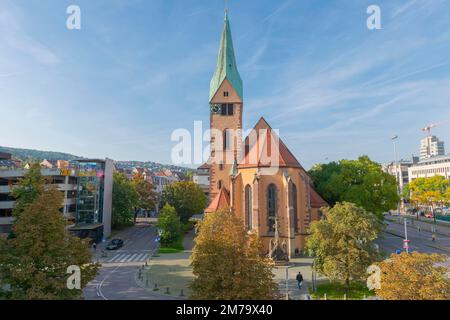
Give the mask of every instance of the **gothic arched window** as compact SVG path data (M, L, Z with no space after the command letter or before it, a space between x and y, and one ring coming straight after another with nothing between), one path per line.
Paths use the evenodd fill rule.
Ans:
M250 230L252 229L252 190L250 185L247 185L245 188L245 224L247 229Z
M221 190L223 185L222 180L220 180L219 179L218 184L217 186L219 191Z
M228 129L225 129L223 132L223 150L228 150L229 146L229 138Z
M268 187L267 192L267 208L268 226L269 232L273 232L275 229L275 221L277 214L277 189L275 185L271 183Z
M289 207L292 212L294 231L298 233L299 228L298 227L298 217L297 198L297 189L295 184L290 181L289 184Z

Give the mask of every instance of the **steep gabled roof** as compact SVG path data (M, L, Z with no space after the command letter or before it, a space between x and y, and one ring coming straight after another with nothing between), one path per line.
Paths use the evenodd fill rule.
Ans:
M229 81L240 98L243 100L243 87L242 80L238 71L236 61L233 44L229 22L227 13L225 13L224 25L221 40L217 64L216 69L210 84L210 102L226 78Z
M250 135L245 138L245 155L243 161L239 164L238 168L263 167L275 166L284 167L302 168L300 164L295 157L289 150L284 143L272 129L265 119L262 116L253 129L255 135L256 141L250 141ZM272 159L272 151L278 154L278 164L268 160Z
M317 208L326 207L330 205L317 193L313 187L312 186L310 189L310 203L312 208Z
M225 209L230 207L230 196L226 189L222 188L221 188L219 192L211 202L209 206L205 209L204 213L209 213L216 212L222 209Z

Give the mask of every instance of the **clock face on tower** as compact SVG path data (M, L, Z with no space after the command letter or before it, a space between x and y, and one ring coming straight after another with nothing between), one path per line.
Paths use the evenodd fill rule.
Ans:
M221 110L221 104L210 104L210 109L212 114L220 114Z

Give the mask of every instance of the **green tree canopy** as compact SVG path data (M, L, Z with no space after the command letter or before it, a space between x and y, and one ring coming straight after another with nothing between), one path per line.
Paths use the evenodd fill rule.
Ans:
M34 201L25 205L18 220L14 223L13 228L15 235L14 239L0 241L0 292L3 288L3 295L11 299L78 299L82 297L82 288L95 277L99 265L91 263L91 253L87 242L71 235L67 230L65 219L59 210L63 199L61 192L52 187L45 187L41 186ZM81 267L81 289L75 289L71 290L67 288L67 279L71 275L67 273L67 268L72 265Z
M134 175L133 174L132 183L137 193L138 198L137 201L137 207L147 210L155 209L155 205L157 196L152 183L144 178L143 175L138 173Z
M137 192L132 182L128 180L126 176L123 173L115 172L113 174L112 211L112 224L114 228L126 226L132 224L134 219L134 208L137 206L139 197Z
M182 222L185 223L195 214L200 214L206 207L207 201L206 197L201 189L198 185L193 182L187 181L182 181L167 185L163 191L162 198L162 203L167 203L174 207L176 211L180 216Z
M332 207L337 202L351 202L382 218L384 212L391 210L396 208L399 200L397 192L397 185L395 177L383 171L381 165L372 161L367 156L363 156L355 160L342 160L338 162L332 162L328 164L322 164L314 166L309 172L316 189Z
M447 275L448 268L441 264L448 260L448 256L444 255L431 254L427 254L416 252L409 254L404 251L401 255L394 254L388 259L379 264L381 271L380 276L380 288L376 290L377 295L386 300L450 300L450 282Z
M174 242L182 236L182 226L180 221L180 217L177 214L175 208L166 203L160 212L158 219L158 226L161 231L161 244L170 244Z
M443 176L437 175L432 177L424 178L418 178L413 180L409 185L408 190L410 193L410 200L414 203L418 205L428 205L432 206L446 204L450 203L450 179L445 179Z
M262 254L262 248L258 238L255 234L248 234L241 220L228 212L222 211L214 213L208 213L198 227L199 232L195 240L195 245L191 258L192 265L195 278L191 285L193 292L192 299L209 300L259 300L274 299L278 297L278 285L273 281L274 276L272 272L273 263Z
M42 176L41 172L41 168L39 163L34 163L30 165L30 169L26 171L23 177L19 179L18 184L12 188L12 195L15 199L15 202L13 210L13 215L16 219L20 218L21 213L25 210L26 206L32 203L43 191L46 183L46 179Z
M325 219L313 222L310 228L310 234L307 238L306 248L315 258L316 266L317 270L328 277L332 280L344 281L348 287L352 280L359 280L365 278L366 268L380 258L374 247L373 242L378 236L382 229L382 223L372 214L352 203L344 202L342 203L336 203L333 208L325 210Z

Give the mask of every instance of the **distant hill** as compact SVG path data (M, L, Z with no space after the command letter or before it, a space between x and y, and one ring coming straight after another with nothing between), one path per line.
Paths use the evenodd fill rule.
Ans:
M29 149L22 149L18 148L4 147L0 146L0 152L10 153L14 157L23 161L32 160L41 160L41 161L45 159L50 160L67 160L67 161L81 158L81 157L66 153L57 152L49 151L44 151Z
M28 149L5 147L0 146L0 152L10 153L14 157L23 161L37 160L41 161L45 159L50 160L66 160L68 161L83 158L85 157L82 157L66 153ZM150 169L153 171L160 171L168 169L175 172L185 173L190 170L187 168L171 165L167 165L153 162L149 161L145 162L137 161L116 161L116 167L126 169L131 169L135 167L142 167Z

